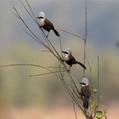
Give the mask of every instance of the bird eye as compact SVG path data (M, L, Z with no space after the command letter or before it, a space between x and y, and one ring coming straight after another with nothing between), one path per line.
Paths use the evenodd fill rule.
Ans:
M69 53L65 51L61 51L63 52L62 53L67 54Z
M87 84L80 82L80 84L85 85Z
M39 16L41 17L38 18L43 19L44 17Z

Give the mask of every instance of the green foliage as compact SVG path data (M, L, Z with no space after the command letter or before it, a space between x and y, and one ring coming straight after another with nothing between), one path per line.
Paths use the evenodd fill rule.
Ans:
M104 117L104 113L101 111L96 111L95 116L96 119L102 119Z

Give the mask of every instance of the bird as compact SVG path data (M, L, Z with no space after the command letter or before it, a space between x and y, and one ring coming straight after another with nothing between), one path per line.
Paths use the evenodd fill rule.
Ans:
M89 106L89 100L91 96L91 92L90 87L89 79L85 77L84 76L80 83L81 87L81 90L80 95L82 99L83 106L84 110L87 110Z
M54 27L53 23L47 19L45 13L42 11L41 11L38 16L37 19L39 27L42 28L48 32L47 36L47 38L50 31L51 30L53 30L55 34L55 35L59 37L60 35L56 29Z
M74 56L73 56L71 51L70 48L67 48L62 51L62 52L64 55L63 61L67 63L66 64L70 65L69 66L69 71L70 69L72 66L72 65L77 64L78 64L85 69L86 69L86 66L80 62L76 60Z

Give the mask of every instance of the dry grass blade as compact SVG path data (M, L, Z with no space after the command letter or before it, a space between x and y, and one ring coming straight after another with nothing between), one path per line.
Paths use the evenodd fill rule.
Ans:
M97 98L97 107L99 107L100 99L100 65L99 67L100 63L99 59L100 60L99 56L98 55L97 60L97 67L98 71L97 69L97 75L98 79L97 84L98 93Z
M0 65L1 69L3 67L9 67L14 66L12 67L17 66L30 66L40 68L46 69L46 70L50 71L48 68L54 69L52 68L57 69L62 68L64 67L60 67L48 66L47 67L35 64L25 64L21 63L23 64L12 64L4 65Z
M84 45L84 66L86 62L86 50L87 38L87 3L85 1L85 7L84 5L85 9L85 32ZM83 76L85 76L85 68L83 71Z
M29 77L34 77L39 76L52 74L57 73L61 72L60 71L56 71L52 72L51 71L47 73L37 74L33 75L29 75ZM63 70L62 72L64 72Z
M34 64L9 64L7 65L0 65L0 68L9 67L24 66L30 66L40 68L44 69L48 71L52 71L49 69L47 68L49 67L46 67Z
M59 38L60 46L60 50L62 56L62 44L61 35Z
M89 67L90 72L92 72L92 68L88 58L87 59L87 55L86 57L87 63Z
M61 29L62 32L66 33L79 38L82 40L84 40L84 38L74 33Z

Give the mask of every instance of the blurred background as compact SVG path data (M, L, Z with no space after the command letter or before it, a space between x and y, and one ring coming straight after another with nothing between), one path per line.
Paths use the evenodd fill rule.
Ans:
M32 67L28 66L19 66L15 67L8 67L0 68L0 107L0 111L1 119L42 119L53 119L57 118L64 119L73 119L74 117L70 99L67 95L60 81L53 75L48 75L37 77L29 77L28 75L41 73L45 73L46 71L39 68ZM119 0L87 0L88 14L88 28L87 51L87 56L92 68L92 72L88 69L86 73L89 78L93 83L97 84L97 56L100 56L100 94L101 92L100 99L102 104L107 111L109 117L108 119L117 118L113 117L118 115L119 106L119 44ZM13 10L10 4L14 4L18 9L20 13L25 20L33 30L37 33L39 29L36 29L32 20L30 19L20 3L19 0L0 0L0 65L8 64L23 63L29 63L36 64L44 66L55 66L58 64L51 54L47 52L43 52L44 48L37 42L25 34L23 30L23 26L17 19L13 14ZM63 49L68 47L72 49L72 53L78 60L83 62L83 41L78 38L65 33L61 32L61 28L62 29L78 34L84 37L85 31L85 17L84 0L28 0L34 11L37 17L40 11L44 11L46 15L54 24L56 28L60 32L62 39L62 45ZM81 81L82 75L82 69L78 66L74 66L72 69L73 74L77 80ZM58 38L54 36L53 32L50 32L49 38L53 43L58 50L59 44ZM42 35L38 36L43 39Z

